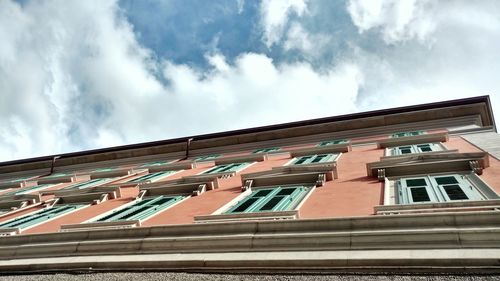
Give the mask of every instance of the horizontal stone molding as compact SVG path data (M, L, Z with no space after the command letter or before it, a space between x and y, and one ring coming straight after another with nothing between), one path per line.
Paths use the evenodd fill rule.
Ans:
M61 225L60 232L88 231L89 230L100 230L119 229L135 227L141 226L141 222L138 220L128 220L126 221L100 222L93 222L87 223L73 224Z
M383 148L394 147L398 146L415 144L428 143L444 142L448 141L449 137L447 133L437 133L435 134L424 134L420 135L403 137L395 138L390 138L377 141L377 148Z
M481 174L483 169L489 167L489 161L488 154L483 152L476 152L472 153L461 153L427 154L408 155L405 157L400 157L393 159L385 159L381 161L368 163L366 164L368 176L378 176L381 181L386 177L392 177L412 175L423 174L428 174L448 172L473 171L477 174Z
M328 145L311 147L299 149L289 150L291 157L297 157L318 154L325 154L338 153L347 152L352 150L351 143L352 142L347 142L345 143Z
M319 253L323 251L409 249L468 249L479 248L500 249L500 218L498 210L465 213L409 214L365 217L306 220L302 219L288 220L208 223L185 225L171 225L148 227L135 227L119 229L84 230L72 232L18 235L0 239L0 260L11 260L23 258L41 258L63 256L71 257L93 255L112 255L170 253L182 254L187 253L208 253L297 251L315 251Z
M500 273L498 262L500 258L500 252L495 249L472 249L400 250L388 249L390 250L376 250L302 251L252 252L252 254L238 252L224 253L191 253L179 254L175 253L131 255L99 255L8 260L0 261L0 270L5 273L10 272L71 271L85 271L89 270L118 271L144 270L161 271L169 270L180 271L213 272L275 273L306 272L335 272L370 273L379 272L384 275L388 272L417 273ZM447 279L446 274L441 280ZM420 276L416 278L425 278L425 276Z
M289 211L267 212L242 213L238 214L220 214L201 216L196 216L194 219L196 223L202 223L225 222L240 222L244 221L267 220L280 220L297 219L299 216L298 210L293 210Z
M259 162L267 160L268 156L268 154L248 154L246 155L230 156L226 157L222 156L219 158L213 160L216 166L217 165L230 164L234 163L253 162Z
M418 213L452 212L486 211L499 211L500 216L500 199L489 199L491 200L467 201L450 202L430 203L406 204L392 205L385 205L375 206L374 209L376 214L382 214L386 215L393 214Z

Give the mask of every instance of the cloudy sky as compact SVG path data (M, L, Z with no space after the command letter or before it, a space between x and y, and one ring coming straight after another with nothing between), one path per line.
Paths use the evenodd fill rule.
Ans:
M22 1L0 0L0 161L97 148L257 126L385 108L489 94L498 117L500 113L500 1L372 0L368 1L348 0L276 0L260 2L256 0L142 0Z

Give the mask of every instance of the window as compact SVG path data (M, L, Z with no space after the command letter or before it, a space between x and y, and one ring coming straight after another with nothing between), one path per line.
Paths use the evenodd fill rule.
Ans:
M317 154L313 155L309 155L305 156L297 157L291 161L288 165L300 165L311 164L329 162L333 161L337 158L338 154Z
M422 135L423 133L423 131L411 131L407 132L402 132L396 133L391 135L392 138L406 137L413 136Z
M99 179L94 179L87 181L78 183L68 186L62 189L82 189L95 186L106 183L113 180L115 178L97 178Z
M240 201L234 206L229 209L226 213L245 213L260 212L283 211L294 209L303 199L309 190L309 187L299 186L278 186L278 187L258 189L254 190L251 194Z
M462 200L481 200L485 198L473 185L466 177L465 175L452 174L450 175L431 175L416 177L401 178L397 182L399 198L399 203L405 204L434 202L444 202Z
M17 228L24 229L57 217L67 213L78 209L87 205L77 204L66 204L64 205L58 205L48 208L43 209L34 213L19 217L0 224L0 228Z
M210 154L212 155L207 155L196 158L195 161L201 162L202 161L207 161L215 159L219 157L221 155L219 154Z
M228 164L218 165L204 172L203 173L203 174L207 174L224 173L237 172L241 170L250 164L251 163L230 163L232 164Z
M341 140L336 140L324 141L320 142L317 146L327 146L331 145L347 143L347 140L343 139L339 139Z
M441 144L437 143L425 143L423 144L407 145L390 148L389 149L389 155L401 155L415 153L422 153L436 151L440 151L444 150L444 148Z
M19 190L12 191L4 194L2 195L18 195L27 194L32 192L41 190L46 189L50 187L54 186L54 184L42 184L40 185L39 185L23 188Z
M273 148L268 148L258 149L252 152L255 153L266 153L278 151L281 149L278 147L271 147Z
M154 197L145 199L135 202L134 204L119 208L111 213L93 221L96 222L110 222L115 221L138 220L143 220L150 217L155 214L171 206L175 203L180 201L187 196L158 196Z
M158 172L144 175L134 179L127 181L127 183L135 183L144 182L146 181L153 182L160 179L172 174L173 173L177 171L161 171L163 172Z

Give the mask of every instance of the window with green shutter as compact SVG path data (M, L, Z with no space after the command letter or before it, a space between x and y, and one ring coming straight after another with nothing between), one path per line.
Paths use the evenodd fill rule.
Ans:
M404 204L438 202L444 202L462 200L484 200L483 196L464 176L456 174L449 175L431 175L419 177L403 178L397 181L400 203Z
M424 144L407 145L395 147L389 149L390 153L390 155L400 155L416 153L423 153L427 152L440 151L444 150L443 146L441 144L437 143L422 143Z
M251 163L230 163L232 164L228 164L218 165L204 172L203 173L203 174L207 174L224 173L237 172L241 170L250 164Z
M309 190L309 187L301 186L275 186L277 187L269 188L257 189L235 205L229 209L226 213L241 213L264 212L280 211L293 210L303 199Z
M32 186L23 188L16 190L3 194L4 195L18 195L27 194L32 192L39 191L49 188L55 185L56 184L39 184L41 185Z
M94 179L87 181L74 184L63 188L64 189L82 189L97 186L111 181L115 178L101 178L97 179Z
M127 181L127 183L136 183L150 181L148 182L153 182L160 179L165 177L177 171L160 171L162 172L158 172L144 175L134 179Z
M271 147L273 148L268 148L258 149L252 152L255 153L266 153L278 151L281 149L278 147Z
M340 144L347 143L347 140L343 139L338 139L340 140L335 140L323 141L317 144L317 146L326 146Z
M212 160L217 158L221 155L219 154L209 154L211 155L207 155L201 156L195 159L195 161L199 162Z
M133 204L124 207L120 207L116 210L111 213L104 216L95 220L95 222L111 222L116 221L139 220L143 220L171 206L175 203L180 201L187 196L182 196L160 196L149 198L143 199Z
M313 155L308 155L295 158L289 165L300 165L311 164L329 162L335 160L338 155L339 154L317 154Z
M422 135L423 133L423 131L410 131L406 132L402 132L396 133L391 135L392 138L406 137L413 136Z
M36 212L16 218L0 224L0 228L18 228L23 229L42 223L46 221L63 215L67 213L78 209L87 205L71 204L66 204L64 205L56 205L52 207L46 208Z

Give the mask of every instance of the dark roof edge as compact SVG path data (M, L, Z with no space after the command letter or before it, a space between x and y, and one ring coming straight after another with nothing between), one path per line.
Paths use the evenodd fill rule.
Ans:
M495 131L496 127L489 96L485 95L473 97L416 105L407 106L378 110L327 117L298 121L243 129L199 135L183 137L171 139L140 143L104 148L88 150L59 154L30 158L8 161L4 162L0 162L0 166L5 166L43 161L51 161L55 157L65 158L82 156L100 153L112 152L131 149L135 149L170 144L187 142L188 139L198 140L202 140L245 134L268 131L326 123L365 118L378 116L395 114L454 106L458 106L479 103L485 103L488 109L488 113Z

